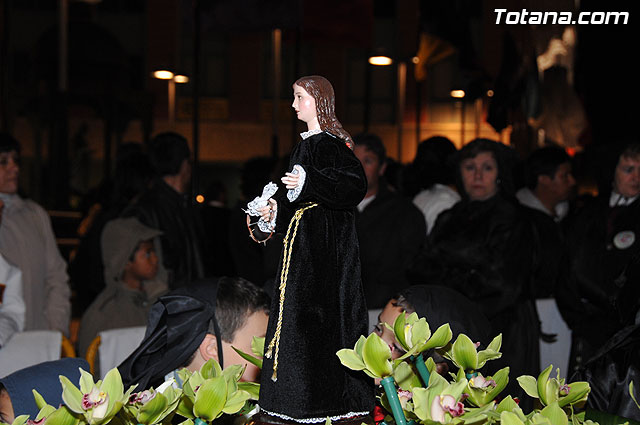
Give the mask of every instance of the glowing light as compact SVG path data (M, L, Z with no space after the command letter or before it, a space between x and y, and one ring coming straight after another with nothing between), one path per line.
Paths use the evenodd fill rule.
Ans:
M173 79L174 75L173 72L166 70L156 70L152 74L154 78L160 79L167 80Z
M567 147L565 149L567 153L570 157L574 157L576 153L576 149L573 147Z
M488 90L487 93L487 97L493 97L494 93L494 91L492 90Z
M173 78L173 80L177 83L188 83L190 78L185 75L175 75Z
M373 56L369 58L368 62L372 65L382 66L391 65L393 62L391 58L386 56Z
M452 90L450 93L451 97L456 98L464 98L465 94L466 93L462 90Z
M206 198L202 195L200 194L198 195L197 195L195 199L197 200L195 201L201 204L204 203L205 199Z
M412 62L415 64L418 64L420 61L419 57L415 56L412 58Z

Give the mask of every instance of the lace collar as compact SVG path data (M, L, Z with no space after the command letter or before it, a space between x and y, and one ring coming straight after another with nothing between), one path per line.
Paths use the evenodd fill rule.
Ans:
M314 135L324 132L320 129L314 129L312 130L311 130L301 133L300 134L303 140Z

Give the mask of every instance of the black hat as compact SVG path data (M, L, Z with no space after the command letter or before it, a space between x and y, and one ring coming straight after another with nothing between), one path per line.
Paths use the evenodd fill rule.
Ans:
M209 324L213 323L218 344L218 358L221 365L223 364L222 348L220 341L220 331L215 315L215 309L218 284L217 280L206 279L196 282L188 286L174 290L159 298L150 310L147 328L144 339L140 345L118 368L121 374L126 388L137 383L140 391L162 382L168 373L185 365L200 345L206 334L210 333Z

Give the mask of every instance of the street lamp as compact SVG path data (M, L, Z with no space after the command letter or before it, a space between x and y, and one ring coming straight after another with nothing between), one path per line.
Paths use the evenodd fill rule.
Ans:
M181 84L189 82L189 78L185 75L180 74L176 74L170 70L162 69L161 70L157 70L152 73L152 76L157 79L164 80L168 81L168 116L170 125L173 127L175 126L175 83Z

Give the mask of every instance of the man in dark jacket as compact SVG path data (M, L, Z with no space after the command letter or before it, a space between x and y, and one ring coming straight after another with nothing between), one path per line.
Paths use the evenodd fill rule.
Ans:
M422 213L408 200L389 189L382 176L385 170L386 151L378 135L362 134L354 137L355 146L354 153L361 160L367 179L367 194L358 206L359 213L356 220L360 251L362 280L368 309L383 308L388 299L408 285L404 274L407 267L419 251L425 239L426 225Z
M206 276L208 257L205 252L205 240L199 215L193 210L189 194L189 185L191 177L190 151L186 139L179 134L167 132L158 135L150 142L150 158L158 176L147 191L142 194L133 204L124 211L123 216L135 216L145 225L162 231L162 235L158 237L160 243L156 248L167 275L167 281L170 289L174 289Z

